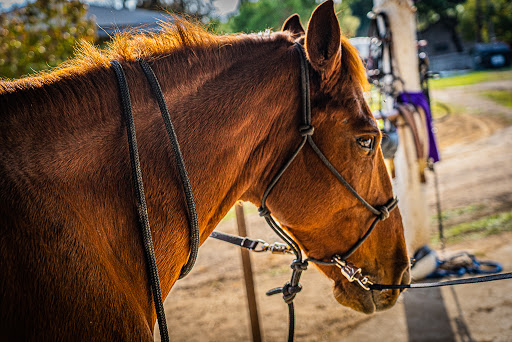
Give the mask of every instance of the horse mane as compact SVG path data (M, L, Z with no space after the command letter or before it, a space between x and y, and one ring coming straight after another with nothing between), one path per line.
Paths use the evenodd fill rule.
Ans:
M197 24L176 16L172 16L170 21L159 21L160 30L156 32L146 32L135 34L130 31L117 34L108 45L106 49L100 49L87 42L82 42L77 50L77 58L70 63L76 64L80 67L95 66L101 65L110 67L110 60L132 61L138 58L151 59L163 55L169 54L175 50L182 48L190 48L210 45L234 39L235 35L227 36L219 36L209 32L199 24Z
M210 33L199 25L176 16L172 16L169 21L159 21L160 30L156 32L144 31L135 34L133 31L117 32L104 49L86 41L80 41L75 49L75 57L64 62L58 66L49 70L37 72L25 78L11 82L4 80L0 82L0 92L13 88L14 83L19 86L29 85L34 86L50 83L68 75L83 74L92 69L103 67L110 68L110 60L133 61L138 57L150 60L160 55L166 55L180 48L189 48L209 45L223 41L232 40L236 36L218 36Z
M161 30L154 32L144 32L135 34L131 31L119 33L115 35L105 48L100 48L87 41L80 41L75 51L75 57L50 70L37 72L33 75L12 82L0 80L0 94L17 89L45 85L70 75L83 74L93 69L102 68L110 68L110 60L129 61L135 61L137 57L150 61L170 54L174 51L180 49L229 44L244 37L253 41L257 41L269 35L253 34L249 35L237 34L219 36L209 32L201 25L176 16L171 16L169 21L159 21ZM346 37L342 35L342 65L343 71L364 89L368 89L366 71L356 48L352 46ZM284 32L280 36L292 37L288 33ZM343 74L342 78L348 76Z
M346 69L347 73L352 77L354 81L358 83L362 88L365 91L369 90L369 85L365 66L364 66L358 50L349 42L348 38L341 34L342 54L342 63Z

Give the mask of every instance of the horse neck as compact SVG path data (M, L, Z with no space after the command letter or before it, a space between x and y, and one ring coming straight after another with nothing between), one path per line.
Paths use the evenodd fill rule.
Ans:
M45 79L25 79L18 82L2 84L0 88L0 113L3 130L0 139L9 169L22 170L33 186L21 190L34 199L26 211L33 210L34 217L46 222L39 209L51 206L54 220L67 227L72 236L94 246L89 250L116 256L106 261L134 291L150 322L152 309L150 293L147 289L146 265L140 243L126 134L114 71L99 67L79 74ZM241 38L229 44L179 51L153 61L152 65L162 87L189 174L197 207L202 243L237 199L250 197L257 203L270 179L298 142L297 128L300 123L299 72L299 59L287 37L272 39ZM173 154L157 104L151 93L144 75L136 62L123 63L130 89L149 214L163 294L168 293L188 257L189 235L186 203ZM40 230L52 229L42 223Z
M197 49L191 57L181 53L155 61L153 67L161 85L176 131L194 193L198 214L201 244L205 240L236 201L248 193L261 195L273 175L298 142L297 127L300 123L298 111L300 103L299 92L298 56L290 52L290 41L279 41L240 42L225 46ZM149 208L161 208L150 213L150 220L155 232L155 251L160 265L164 294L168 283L169 289L177 278L181 265L185 263L188 255L188 221L184 197L173 155L157 106L141 72L136 70L128 79L134 90L132 96L136 123L136 127L142 127L139 141L142 160L151 160L144 168ZM143 122L148 115L152 120ZM163 208L162 203L170 205Z

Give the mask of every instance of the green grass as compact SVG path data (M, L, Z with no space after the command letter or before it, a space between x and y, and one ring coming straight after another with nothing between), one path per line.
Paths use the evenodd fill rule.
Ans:
M512 210L509 211L491 215L469 222L459 224L446 228L444 233L447 242L449 243L469 239L475 239L491 235L498 234L508 231L512 231ZM438 238L437 236L433 238L433 242L437 242Z
M500 80L507 79L512 79L512 69L504 69L497 71L478 71L470 72L466 74L442 78L438 79L434 79L430 81L430 85L431 89L443 89L449 87L470 85L483 82Z
M442 216L443 220L448 220L461 216L461 215L475 213L484 209L485 209L485 205L481 204L473 204L463 207L459 207L459 208L443 210L442 212ZM431 217L432 222L436 222L437 224L437 215L435 215Z
M512 91L510 90L492 90L490 91L486 91L482 94L486 97L504 106L506 106L512 108Z

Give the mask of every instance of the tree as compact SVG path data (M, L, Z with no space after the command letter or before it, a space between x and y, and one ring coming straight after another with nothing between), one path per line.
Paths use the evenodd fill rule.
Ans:
M416 2L416 4L418 11L418 18L421 28L437 22L442 22L450 30L453 42L459 52L463 52L463 47L457 28L459 21L459 15L461 11L461 4L467 0L423 0Z
M349 6L353 15L359 19L360 23L356 33L357 36L367 36L369 31L370 21L366 15L373 9L373 0L352 0L349 2Z
M223 26L223 30L230 32L259 32L268 29L272 29L276 30L280 29L286 18L295 13L299 13L304 24L308 24L304 21L309 19L313 10L317 7L318 3L314 0L260 0L258 1L241 1L238 9L238 13L230 18L227 24ZM347 1L343 1L335 5L335 8L339 18L341 27L343 33L349 36L353 36L359 25L359 19L351 15L351 10Z
M95 25L85 17L86 11L86 6L77 0L37 0L36 2L30 3L25 6L0 15L0 77L16 78L26 74L56 66L73 55L74 47L78 40L82 39L93 41L95 34Z
M512 2L509 0L495 0L491 1L475 0L468 0L464 5L464 9L461 16L461 32L463 32L463 37L467 40L485 41L488 42L493 40L493 36L498 40L507 42L510 46L512 44ZM480 22L476 19L480 16Z

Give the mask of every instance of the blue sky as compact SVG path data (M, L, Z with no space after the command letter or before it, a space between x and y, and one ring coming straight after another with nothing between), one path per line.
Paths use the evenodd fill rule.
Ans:
M238 2L238 0L214 0L214 4L217 9L218 14L225 15L235 10ZM27 0L0 0L0 9L6 9L10 7L14 4L21 4L27 2ZM115 3L115 0L85 0L85 2L90 3L105 5L109 5L110 4ZM137 0L130 0L128 5L134 7Z

